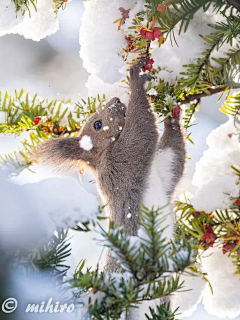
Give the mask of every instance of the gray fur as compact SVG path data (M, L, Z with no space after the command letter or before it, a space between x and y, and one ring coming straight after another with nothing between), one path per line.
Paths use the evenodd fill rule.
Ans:
M64 138L51 140L39 146L35 151L34 158L38 161L63 169L77 166L79 161L85 164L94 174L111 220L124 227L132 235L136 235L137 233L139 219L138 215L140 202L142 201L144 191L146 188L147 179L154 156L157 149L158 137L158 133L155 115L147 100L144 85L150 78L147 74L140 76L140 71L142 67L146 63L146 59L142 59L130 69L130 82L131 94L128 108L120 102L118 98L114 98L94 114L88 121L80 132L79 137L75 138ZM92 150L87 151L80 148L79 142L85 134L91 137L93 144ZM102 120L103 124L103 128L99 131L95 131L93 125L98 120ZM129 212L132 216L131 219L126 218ZM109 130L102 130L108 125Z
M168 181L168 187L166 193L169 199L170 200L176 186L183 174L185 165L186 157L185 141L183 133L181 129L180 121L180 117L173 118L168 118L164 123L164 132L158 145L158 150L163 150L169 148L174 152L174 160L171 164L172 175L171 176L170 181Z

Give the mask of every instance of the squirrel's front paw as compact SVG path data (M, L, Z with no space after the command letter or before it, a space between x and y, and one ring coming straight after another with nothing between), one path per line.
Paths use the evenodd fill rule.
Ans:
M179 107L175 107L173 110L173 117L171 117L167 118L164 122L166 123L164 124L176 124L180 122L181 109Z
M140 73L142 69L145 65L148 60L148 58L143 58L141 59L132 66L130 70L130 75L131 79L138 79L140 77Z

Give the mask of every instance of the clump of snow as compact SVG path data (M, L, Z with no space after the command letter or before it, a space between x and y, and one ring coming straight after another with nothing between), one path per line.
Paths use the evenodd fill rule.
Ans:
M17 185L11 182L5 175L0 172L1 176L0 183L0 198L1 208L0 213L1 219L0 232L1 244L5 247L32 245L38 245L46 242L53 234L55 229L65 229L76 226L77 222L82 221L82 222L94 219L98 211L98 203L96 197L88 192L75 180L71 178L58 178L46 179L36 183L28 183L22 186Z
M228 176L219 176L214 179L208 183L204 184L199 188L194 196L191 200L192 205L195 209L200 211L211 212L216 209L223 210L231 206L233 200L229 199L232 197L237 197L239 193L239 187L237 184L237 178L232 176L226 175Z
M103 129L105 131L109 130L109 126L104 126Z
M120 76L119 69L125 64L120 54L122 51L123 43L126 42L123 30L117 31L118 26L112 22L122 17L118 8L123 7L130 10L135 4L135 0L115 0L110 2L107 0L101 0L99 1L87 1L84 3L85 7L85 11L82 17L82 25L80 31L80 44L81 46L80 55L83 60L83 67L90 73L109 83L113 83L119 81ZM93 27L92 22L93 20L97 27Z
M17 17L16 19L15 7L14 3L9 0L3 0L0 6L0 36L7 34L18 34L23 36L27 39L31 39L35 41L39 41L49 35L56 33L59 27L59 23L55 12L56 8L54 2L51 0L39 0L36 2L37 12L31 2L29 2L29 9L31 13L31 18L27 10L23 17L21 11L17 13Z
M101 97L104 93L106 97L106 100L110 100L112 96L113 97L121 97L121 101L123 101L123 103L127 103L129 99L127 92L127 85L123 85L125 84L121 82L115 82L114 84L106 83L99 77L93 74L91 74L88 79L86 86L88 90L88 95L91 96L96 96L99 94Z
M146 92L148 93L146 94L151 95L157 95L157 91L153 88L152 88Z
M222 253L221 248L215 247L208 249L205 256L202 257L202 263L204 270L208 273L207 277L211 284L213 291L213 295L208 285L203 294L203 303L207 312L212 315L222 318L228 317L232 319L240 315L240 296L239 275L235 274L236 266L232 263L232 259Z
M42 218L35 210L35 205L41 205L36 193L34 200L32 199L18 186L10 182L0 169L0 201L1 205L0 216L1 221L0 228L0 237L2 248L10 248L28 245L30 247L41 239L47 240L54 230L54 225L50 220L47 222L44 216Z
M90 151L93 147L93 145L91 137L87 135L84 135L79 142L81 148L87 151Z
M31 199L35 199L41 193L41 201L38 206L35 207L36 212L42 215L49 215L51 219L58 228L66 229L75 226L77 222L92 220L95 218L98 211L98 203L96 197L89 193L80 185L78 181L69 177L64 177L60 178L56 178L46 179L34 184L27 184L22 186L22 190L28 194Z
M13 1L9 0L1 0L0 5L0 36L5 34L14 27L19 24L23 21L24 17L20 11L16 16L15 7L15 5Z
M184 281L183 288L184 289L179 290L179 292L174 293L172 301L173 305L173 309L179 307L178 312L179 313L178 318L181 319L187 317L189 317L196 309L202 298L203 294L203 290L204 290L206 286L206 282L204 281L202 277L197 275L195 276L185 274L181 276L180 281Z
M129 214L128 212L127 217L129 220L132 216L132 214L130 213Z
M3 111L0 111L0 124L2 124L6 123L7 117L7 112Z
M204 151L202 158L198 161L196 165L196 169L194 174L192 183L196 186L200 186L209 182L219 176L233 175L233 171L231 166L239 166L240 160L240 144L238 140L238 136L236 127L234 126L234 122L233 118L229 118L229 120L211 132L207 138L206 142L209 147L208 150ZM232 134L230 138L228 134Z
M72 320L76 319L76 307L73 312L74 306L70 300L72 296L71 290L65 286L65 290L62 290L61 287L57 288L48 280L51 279L52 275L46 271L44 272L38 272L34 275L29 272L28 271L27 275L20 271L23 270L15 271L15 270L11 272L12 284L13 282L14 295L18 302L18 307L15 313L15 317L19 319L29 320L38 319L46 320L50 320L54 318L54 320ZM67 312L67 310L60 312L61 308L66 302L66 306L71 306L72 312ZM34 308L34 312L28 311L27 313L25 310L30 303ZM40 317L39 312L41 315Z

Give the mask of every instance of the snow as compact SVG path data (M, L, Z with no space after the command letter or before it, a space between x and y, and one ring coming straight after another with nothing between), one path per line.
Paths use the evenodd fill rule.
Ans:
M208 273L207 277L211 284L213 289L213 294L212 294L208 285L203 294L203 303L207 312L211 315L219 316L217 317L222 318L228 317L232 319L240 315L240 300L239 298L240 294L239 275L235 274L236 268L232 262L232 259L226 255L222 254L221 248L215 247L210 248L202 258L202 264L204 269Z
M148 93L146 94L151 95L157 95L157 91L153 88L152 88L146 92Z
M93 146L91 137L87 135L84 135L79 142L81 148L87 151L88 151L92 150Z
M109 130L109 126L104 126L103 129L104 131Z
M42 217L37 214L34 207L35 205L35 201L37 201L36 205L41 205L37 199L37 193L33 199L27 197L29 196L18 186L10 182L4 174L0 170L0 198L1 208L0 213L1 217L0 232L0 237L3 248L15 248L21 246L28 245L31 250L31 245L38 243L40 238L42 242L47 240L54 230L54 226L50 219L46 221L46 217Z
M238 141L237 129L234 125L233 119L229 117L229 120L211 132L206 141L209 148L204 152L202 157L196 165L196 169L193 178L193 184L199 187L195 195L191 200L192 203L195 209L210 212L216 209L227 209L232 203L231 197L237 197L239 192L239 187L237 184L237 178L231 166L238 166L240 162L240 145ZM231 132L232 138L228 137Z
M21 186L13 183L3 174L1 173L0 185L1 221L0 231L1 243L7 246L15 245L13 246L36 244L36 242L45 243L53 234L54 230L58 229L66 229L70 227L74 227L80 221L84 222L94 219L98 211L98 202L95 196L89 193L75 180L69 177L61 178L55 178L47 179L34 183L28 183Z
M29 7L31 14L31 18L28 13L27 9L23 17L20 10L17 15L16 19L15 6L11 0L3 0L0 6L0 36L7 34L18 34L23 36L27 39L31 39L35 41L39 41L47 36L53 34L57 31L59 27L59 23L56 17L56 13L54 12L56 9L53 0L38 0L36 4L37 10L36 12L33 5L29 1ZM2 21L2 16L4 18Z
M198 211L204 211L209 213L216 209L223 210L231 206L232 202L231 197L237 197L239 193L239 187L237 184L237 178L232 176L227 175L225 176L219 176L214 179L208 183L204 184L199 188L194 196L191 200L193 207Z
M178 318L180 319L191 316L194 311L196 310L197 306L200 302L202 300L203 292L203 291L206 287L206 281L203 280L201 276L196 275L194 276L189 274L185 274L180 277L180 281L184 281L183 288L179 291L180 292L174 293L172 301L173 306L173 310L179 307L178 312Z
M128 100L128 95L126 91L128 90L128 89L127 85L119 81L113 84L105 82L99 77L94 74L91 74L88 78L86 85L86 87L88 90L88 95L91 96L95 97L99 94L101 97L104 93L107 101L111 99L113 97L119 97L125 104Z
M209 182L217 176L220 175L229 175L233 174L232 166L238 166L240 162L240 145L238 141L237 129L234 125L233 118L229 118L229 120L211 132L207 138L206 142L209 147L203 154L202 158L200 160L196 165L196 169L194 174L192 183L196 186L200 186L201 184ZM233 135L230 139L228 135L230 133Z
M6 123L7 113L4 111L0 111L0 124L2 124Z
M72 296L70 290L62 290L53 285L49 280L50 275L47 271L44 274L40 273L32 274L24 275L19 271L11 274L12 280L14 287L14 296L18 302L18 307L15 313L15 317L20 319L31 320L35 320L39 319L46 320L66 320L64 319L72 320L76 319L76 312L69 313L66 309L64 312L55 312L61 310L60 306L66 303L69 308L69 312L73 306L70 300ZM26 312L26 309L29 304L39 305L39 312ZM43 303L44 301L44 306L43 310L45 311L40 313L40 307ZM51 305L53 305L54 312L51 312ZM54 307L59 304L59 309ZM47 312L44 310L49 310Z
M110 2L107 0L102 0L98 1L85 1L85 11L82 17L82 25L80 31L80 55L83 60L83 66L88 72L108 83L113 83L119 81L120 75L119 69L124 65L121 55L123 43L126 42L124 33L121 29L118 33L117 28L117 24L112 23L121 17L121 13L117 8L122 7L129 9L133 7L135 3L135 0L115 0ZM91 24L93 20L95 27Z
M15 6L14 2L13 2L10 0L1 0L0 7L0 35L6 34L10 30L14 27L22 22L24 18L24 15L23 17L20 11L17 16L16 18Z

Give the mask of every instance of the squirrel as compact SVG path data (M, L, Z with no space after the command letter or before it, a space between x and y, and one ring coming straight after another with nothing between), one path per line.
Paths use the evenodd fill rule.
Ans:
M157 207L162 208L169 203L174 190L183 173L186 155L184 137L181 128L179 116L166 119L164 126L164 132L160 140L156 116L148 101L145 83L153 78L148 74L141 75L141 71L148 58L143 58L130 68L130 88L131 92L128 107L118 98L113 98L93 114L85 124L77 137L53 139L42 144L35 150L35 159L43 163L59 168L67 169L81 165L86 167L92 171L102 198L111 220L125 228L129 234L135 236L138 230L140 204L143 203L147 208ZM166 237L171 238L173 234L174 225L170 206L163 208L164 214L167 214L166 225L168 225ZM117 269L109 251L106 269Z

